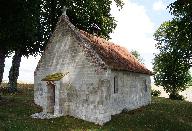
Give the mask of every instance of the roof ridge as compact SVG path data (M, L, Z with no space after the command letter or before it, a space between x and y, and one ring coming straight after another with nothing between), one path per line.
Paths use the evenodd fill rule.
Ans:
M151 76L152 72L147 69L144 65L137 60L135 56L128 51L128 49L122 46L118 45L103 38L98 36L93 35L85 31L81 30L79 30L81 34L82 35L88 39L92 44L96 44L91 46L102 46L106 52L111 54L111 55L116 55L118 54L117 58L114 57L113 59L116 60L121 57L121 59L125 59L123 60L117 60L121 63L116 63L119 64L124 64L128 66L130 66L132 65L131 69L128 70L133 70L134 72L138 72L134 70L137 70L142 73L146 74L150 74ZM102 53L99 51L97 51L97 53ZM107 57L110 54L106 54ZM98 47L96 48L100 48L102 47ZM115 53L113 52L111 51L115 51ZM125 64L126 63L128 64Z

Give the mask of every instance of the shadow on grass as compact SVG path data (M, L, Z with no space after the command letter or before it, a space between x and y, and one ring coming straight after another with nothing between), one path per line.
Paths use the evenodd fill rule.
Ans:
M60 131L73 130L77 131L82 130L108 130L112 131L127 130L125 131L139 130L143 131L144 130L163 130L161 131L168 130L180 131L184 130L189 131L187 130L192 130L192 103L183 101L174 101L167 99L163 98L159 98L153 97L152 104L132 111L127 112L123 112L117 115L112 116L112 120L106 123L105 125L101 126L88 122L69 116L62 117L48 120L34 119L29 116L37 112L41 112L42 110L41 108L34 104L33 99L33 88L21 88L22 92L20 93L10 95L5 93L2 98L3 98L0 102L0 130L10 130L21 131L25 130L44 131L42 130L51 131Z

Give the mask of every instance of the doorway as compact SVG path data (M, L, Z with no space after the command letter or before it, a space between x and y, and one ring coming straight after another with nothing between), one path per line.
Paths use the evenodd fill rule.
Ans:
M47 81L47 112L53 114L54 114L55 99L55 85L53 81Z

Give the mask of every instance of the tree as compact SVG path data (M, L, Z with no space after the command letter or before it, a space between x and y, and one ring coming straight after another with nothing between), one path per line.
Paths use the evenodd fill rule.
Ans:
M11 17L13 19L13 15L15 10L14 5L15 4L14 1L0 1L0 30L1 28L0 33L0 44L1 42L0 51L0 86L3 78L3 75L4 69L5 63L4 65L5 59L9 53L10 49L11 51L12 49L10 45L14 42L11 39L11 35L10 37L11 31L11 23L8 22ZM10 14L12 16L10 17L9 18Z
M21 0L11 0L9 1L2 1L0 5L2 7L0 13L1 11L0 24L1 22L0 40L2 43L1 49L2 51L3 49L4 53L1 58L0 56L0 61L4 62L5 57L11 52L15 51L15 55L13 58L13 62L12 66L10 70L9 79L9 88L11 92L15 90L16 90L16 82L19 74L19 69L21 58L22 55L27 56L36 52L40 45L38 40L39 29L38 27L39 23L38 21L39 19L40 5L38 0L29 1ZM4 63L0 68L0 74L3 75ZM0 80L1 81L2 81L2 77L1 76Z
M178 95L179 91L184 91L187 87L188 84L191 79L190 72L189 74L189 69L186 63L184 63L178 59L177 58L177 52L175 55L174 52L164 52L157 55L156 56L154 60L154 65L153 69L155 74L154 76L155 84L159 86L163 86L164 90L168 93L171 99L175 99Z
M68 15L72 23L77 27L86 31L90 33L95 33L106 38L109 38L109 33L111 33L116 26L116 22L110 13L110 9L111 1L101 0L94 0L90 1L82 0L79 1L75 0L41 0L39 4L38 0L32 1L26 1L16 1L16 4L20 4L15 7L22 7L17 11L22 11L16 14L20 21L17 21L19 25L26 25L26 28L17 28L20 30L12 31L17 35L14 46L15 56L13 57L12 66L9 72L9 87L11 92L15 91L17 86L17 79L19 75L19 69L21 60L21 56L27 56L32 54L36 54L43 51L46 45L48 39L51 35L56 25L58 18L61 14L61 10L64 5L68 7ZM115 0L118 6L122 7L123 3L121 0ZM101 29L95 32L92 25L96 25Z
M156 85L160 85L163 86L166 91L170 93L170 98L175 99L178 94L179 91L181 91L185 90L191 78L190 73L189 75L189 70L192 65L192 60L191 62L192 54L192 1L190 0L176 0L176 1L172 3L167 7L170 9L170 13L174 16L172 20L167 22L164 22L158 29L154 35L155 39L157 42L156 46L160 53L155 56L154 62L154 66L153 68L156 74L154 75Z
M157 41L156 48L159 49L160 53L155 56L153 69L155 74L154 76L155 84L158 85L163 86L164 90L168 93L170 93L169 95L171 99L177 99L177 98L179 91L184 91L187 87L188 82L190 81L191 77L189 73L190 66L188 62L185 57L184 58L182 54L184 53L182 49L178 45L180 44L178 38L178 29L177 22L179 21L173 20L172 21L166 22L163 23L154 34L155 40Z
M112 0L62 0L42 0L42 14L41 16L43 20L42 23L42 27L46 27L46 31L44 32L46 36L46 38L49 38L54 29L62 10L63 6L64 6L68 7L67 14L71 22L78 28L86 31L92 34L95 33L100 36L107 38L109 38L109 34L114 30L116 26L116 22L114 18L114 17L111 16L110 12L111 8L110 7L112 3ZM121 8L123 4L122 0L113 0L116 2L117 6ZM94 32L93 24L94 25L96 25L101 29L96 32Z
M143 59L139 53L138 51L134 50L133 51L132 49L131 54L135 56L138 61L143 64L144 60Z
M0 49L0 85L1 85L3 77L4 70L5 64L5 60L7 52L2 49Z
M177 28L177 39L175 44L175 48L176 48L181 51L180 52L180 53L184 58L183 60L187 61L190 66L192 66L192 31L192 1L190 0L176 0L176 1L172 3L168 6L170 10L170 12L174 17L172 21L174 21L174 24ZM172 46L171 44L170 46Z

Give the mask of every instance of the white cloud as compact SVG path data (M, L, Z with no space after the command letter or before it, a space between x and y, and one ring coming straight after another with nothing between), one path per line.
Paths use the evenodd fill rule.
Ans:
M126 2L122 10L120 11L118 11L115 6L116 5L113 5L112 10L112 15L115 16L116 20L118 21L117 26L114 32L114 33L111 34L111 37L113 42L121 45L128 48L129 50L131 49L135 49L143 53L146 53L153 52L155 48L154 45L154 41L152 37L154 30L154 24L146 13L144 6L138 5L134 3L128 2Z
M118 21L117 26L115 30L111 35L112 41L115 43L127 48L130 52L130 50L135 50L139 51L141 55L144 59L146 66L151 70L152 66L151 62L153 58L153 54L155 51L155 42L153 39L153 34L155 30L154 25L154 24L149 17L146 12L146 9L141 5L128 1L127 1L121 11L118 11L115 6L115 3L112 7L112 14L116 19Z
M153 10L158 11L162 11L166 9L166 7L162 0L157 0L159 1L154 2L153 6Z

